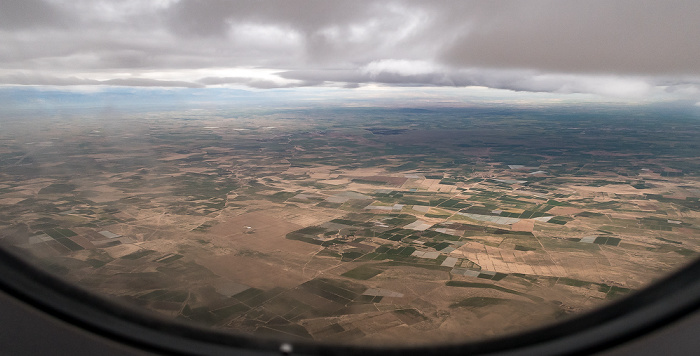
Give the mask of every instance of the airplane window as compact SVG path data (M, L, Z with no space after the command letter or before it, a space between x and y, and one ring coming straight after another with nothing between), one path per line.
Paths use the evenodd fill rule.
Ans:
M661 297L673 298L680 289L692 292L700 243L700 101L699 44L686 34L700 31L692 16L698 4L671 7L656 3L507 2L497 6L481 3L351 1L291 2L168 1L142 2L32 0L0 3L0 245L5 272L0 285L69 319L99 326L97 315L121 326L120 316L143 326L155 325L177 337L185 335L288 354L305 345L333 346L350 354L354 347L413 347L417 349L472 344L488 351L501 336L518 346L527 331L563 335L581 325L612 324L613 318L586 313L597 310L644 318L630 306L657 306L677 316L691 309L692 301L681 296L662 308ZM628 298L627 307L614 308L609 303Z

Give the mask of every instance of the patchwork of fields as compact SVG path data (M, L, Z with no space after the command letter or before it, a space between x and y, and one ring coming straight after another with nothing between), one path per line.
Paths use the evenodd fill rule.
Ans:
M594 114L564 113L558 116L534 109L521 119L516 112L460 109L412 112L391 109L341 108L248 113L194 111L125 115L119 125L88 117L70 119L81 125L52 122L35 130L19 129L21 122L4 124L0 137L0 244L70 282L171 317L244 333L347 343L415 343L452 342L483 338L554 322L632 293L698 256L700 249L700 122L683 116L657 118L612 110Z

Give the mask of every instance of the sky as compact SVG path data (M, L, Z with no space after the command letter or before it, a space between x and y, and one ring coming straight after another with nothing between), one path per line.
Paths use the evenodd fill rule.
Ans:
M263 90L282 88L350 89L364 92L448 89L453 93L496 90L500 93L552 93L560 95L583 94L603 99L684 101L700 106L700 1L595 0L441 1L332 1L127 0L117 1L85 0L1 0L0 5L0 85L64 88L145 87L170 88L228 88Z

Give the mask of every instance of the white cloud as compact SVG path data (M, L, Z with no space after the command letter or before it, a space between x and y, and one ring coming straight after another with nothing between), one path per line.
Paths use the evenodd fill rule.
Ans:
M197 88L204 87L200 84L186 81L174 81L135 77L123 78L116 78L101 80L90 79L72 76L70 77L61 77L32 73L15 73L13 74L0 75L0 84L11 85L34 85L57 86L84 86L101 85L122 86L145 87L174 87Z
M381 73L390 73L405 76L409 76L425 74L430 74L440 70L435 64L427 61L417 60L391 59L381 59L383 60L374 61L369 63L360 69L360 72L368 75L372 78L376 78Z
M621 97L631 98L636 97L642 97L650 93L652 87L649 83L642 79L637 78L610 76L564 75L557 75L550 74L546 75L538 75L534 76L532 82L535 87L540 84L548 85L555 90L542 90L563 93L592 93L604 96Z
M243 85L256 88L291 87L312 85L358 87L376 83L385 86L477 86L518 91L565 93L587 93L616 98L638 98L661 94L686 100L700 97L700 42L696 39L700 26L695 15L700 12L700 3L694 0L663 2L644 0L594 1L509 1L498 3L466 0L433 2L360 0L352 1L332 0L296 2L281 0L257 2L218 0L101 1L97 0L5 0L0 5L0 84L53 83L60 85L102 85L109 81L123 85Z

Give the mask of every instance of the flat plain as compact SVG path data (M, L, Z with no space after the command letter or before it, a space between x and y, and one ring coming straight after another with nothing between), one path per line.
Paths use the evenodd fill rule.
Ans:
M700 121L689 115L616 107L600 107L587 111L561 107L554 109L437 108L431 109L355 108L296 108L239 112L233 109L219 109L126 113L111 121L87 113L55 118L5 119L0 134L0 243L71 283L163 315L241 333L353 344L424 344L475 340L516 332L565 319L633 293L697 257L700 250Z

